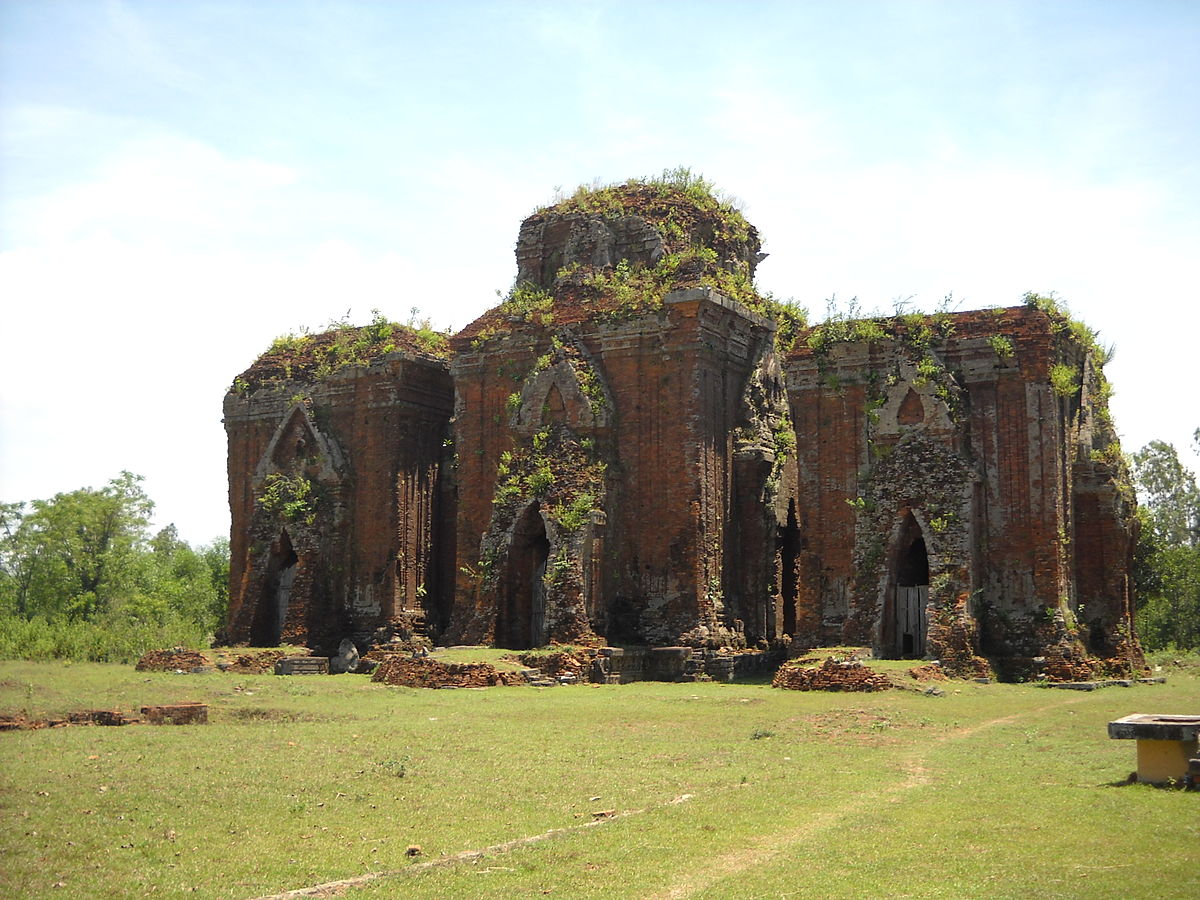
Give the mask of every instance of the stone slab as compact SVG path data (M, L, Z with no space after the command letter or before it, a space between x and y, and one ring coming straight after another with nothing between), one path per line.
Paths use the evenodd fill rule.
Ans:
M275 665L275 675L329 674L329 657L287 657L277 661Z
M1189 741L1194 742L1200 739L1200 715L1133 714L1108 723L1108 734L1111 739L1128 739L1174 741Z

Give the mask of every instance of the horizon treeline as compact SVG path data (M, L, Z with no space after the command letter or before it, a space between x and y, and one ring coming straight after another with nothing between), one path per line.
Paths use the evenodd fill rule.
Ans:
M223 537L195 548L180 538L173 524L151 532L153 502L142 489L143 477L124 470L100 489L82 488L39 500L0 504L0 658L50 659L131 662L150 649L174 646L207 647L224 619L228 601L229 548Z

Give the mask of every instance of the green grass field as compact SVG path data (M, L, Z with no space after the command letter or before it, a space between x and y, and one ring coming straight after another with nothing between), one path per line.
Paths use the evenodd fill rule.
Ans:
M373 873L387 873L348 890L352 897L734 897L992 897L1200 897L1200 794L1122 783L1136 762L1133 742L1108 740L1105 723L1130 712L1200 713L1200 680L1192 669L1173 672L1168 684L1079 693L1019 685L946 682L942 698L911 691L859 694L783 692L761 684L658 684L424 691L375 685L362 676L294 677L141 673L118 665L0 662L0 712L45 716L73 710L192 700L210 703L209 726L76 727L0 733L0 897L258 897Z

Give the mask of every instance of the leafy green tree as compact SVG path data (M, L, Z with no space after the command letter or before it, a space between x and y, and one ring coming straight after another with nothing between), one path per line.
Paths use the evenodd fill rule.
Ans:
M48 500L0 504L0 613L27 619L94 621L114 617L159 624L172 620L192 622L214 630L226 613L229 546L225 538L195 549L181 539L172 524L149 536L149 524L154 505L142 488L142 477L124 471L101 489L86 488L59 494Z
M29 503L30 511L21 515L19 523L5 534L3 554L5 574L4 598L11 609L21 615L65 616L71 619L90 619L108 610L114 601L136 585L139 558L153 505L141 487L142 477L124 471L100 490L85 488ZM16 518L11 505L7 505L6 518Z
M141 590L128 604L126 611L144 621L164 622L172 618L200 624L208 631L216 630L225 614L228 596L228 542L221 538L210 545L195 549L180 539L174 525L167 525L149 541L149 550L144 559Z
M1174 446L1163 441L1153 441L1133 455L1133 470L1143 505L1139 510L1140 534L1135 556L1134 577L1140 599L1137 624L1144 645L1149 649L1170 648L1186 649L1200 647L1200 491L1194 474L1183 465ZM1200 445L1200 428L1194 436Z
M1159 537L1166 543L1173 546L1200 546L1200 491L1194 474L1184 467L1174 446L1164 441L1152 441L1133 455L1133 470L1143 502L1149 509L1153 525ZM1196 429L1196 439L1200 444L1200 429Z

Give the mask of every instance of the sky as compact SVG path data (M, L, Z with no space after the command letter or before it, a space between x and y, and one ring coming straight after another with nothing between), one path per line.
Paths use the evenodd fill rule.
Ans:
M342 319L364 324L376 308L394 320L425 319L455 331L494 304L516 275L513 249L520 220L561 191L689 166L738 199L771 254L758 270L759 288L801 303L819 320L831 302L864 310L931 309L949 294L956 309L1018 304L1025 291L1053 292L1115 347L1113 412L1127 453L1156 438L1174 443L1194 471L1191 434L1200 424L1196 364L1200 351L1200 3L960 0L799 2L423 2L0 0L0 501L28 500L106 482L124 469L143 475L160 526L172 522L194 544L229 533L221 401L228 386L277 335Z

